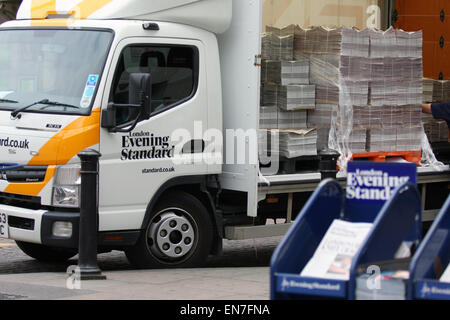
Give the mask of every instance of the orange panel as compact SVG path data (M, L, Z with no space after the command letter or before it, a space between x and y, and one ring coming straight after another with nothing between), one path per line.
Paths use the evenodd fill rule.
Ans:
M440 21L438 16L426 16L422 17L414 16L400 16L394 27L402 29L406 31L416 31L423 30L424 41L430 41L432 40L439 41L442 34L442 27L445 25Z
M439 48L437 58L437 63L439 67L440 71L438 72L442 71L444 76L445 81L446 80L450 80L450 42L446 42L444 47L443 49Z
M395 0L395 7L400 15L421 15L419 16L428 15L435 15L437 11L439 16L440 11L444 8L444 4L449 0L426 0L428 1L420 0Z
M444 75L444 79L450 79L450 0L395 0L395 7L398 13L398 19L395 25L396 28L400 28L406 31L412 31L423 30L424 36L423 54L424 76L436 79L438 79L441 71ZM442 49L439 44L441 37L444 37L445 43L445 47ZM445 19L442 23L440 16L443 8L445 12Z
M436 78L437 79L435 76L435 69L434 69L436 64L435 61L435 48L436 46L434 42L424 42L423 49L423 59L424 77L432 78Z

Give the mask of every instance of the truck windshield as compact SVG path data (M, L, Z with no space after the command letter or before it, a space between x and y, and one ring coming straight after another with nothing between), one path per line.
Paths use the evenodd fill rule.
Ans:
M26 29L0 29L0 110L16 110L25 109L21 112L61 113L85 115L90 113L105 62L113 37L113 32L95 30L41 29L34 30ZM41 100L57 101L59 103L47 104L35 104ZM74 107L68 108L67 104Z

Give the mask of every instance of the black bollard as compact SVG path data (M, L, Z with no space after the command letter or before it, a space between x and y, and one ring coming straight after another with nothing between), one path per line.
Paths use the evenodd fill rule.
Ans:
M337 173L338 172L337 167L337 160L339 159L340 155L337 151L330 149L324 149L319 152L320 163L319 161L319 170L321 173L321 179L324 180L329 178L334 179L336 179Z
M100 153L91 149L80 152L78 156L81 160L81 181L80 208L79 247L78 274L79 280L103 280L107 278L102 273L98 266L97 259L98 216L98 170Z

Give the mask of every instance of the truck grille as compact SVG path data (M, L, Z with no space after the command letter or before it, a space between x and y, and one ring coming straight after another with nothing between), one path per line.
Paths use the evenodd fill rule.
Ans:
M47 166L24 166L24 167L16 170L0 171L0 179L5 180L12 183L27 183L40 182L44 181L46 172L47 170Z
M34 210L41 209L41 199L40 197L15 194L0 192L0 204L1 204L20 207Z

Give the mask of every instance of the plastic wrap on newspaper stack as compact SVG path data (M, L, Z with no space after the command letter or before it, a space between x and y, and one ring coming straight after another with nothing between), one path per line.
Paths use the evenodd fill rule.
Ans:
M316 84L316 105L331 104L338 106L331 120L328 146L340 152L342 156L340 160L340 167L345 169L347 161L351 158L352 152L364 152L366 145L366 128L354 126L353 111L355 107L368 105L370 68L369 59L369 38L367 30L361 31L346 28L330 29L322 27L315 27L310 29L296 28L294 39L294 55L297 59L306 58L310 60L311 83ZM314 117L314 113L310 112L310 116Z
M308 114L307 123L308 128L317 128L317 149L322 150L328 148L329 142L329 135L330 129L332 125L332 119L337 117L338 108L338 104L316 104L316 108L313 110L308 110Z
M294 32L294 57L310 60L311 83L316 84L316 104L335 104L339 106L330 128L329 137L329 147L337 150L341 153L340 166L343 170L354 153L369 152L414 151L424 149L425 164L430 157L434 156L423 142L424 131L421 122L421 107L423 94L422 47L422 32L405 32L401 30L390 29L385 32L370 30L360 30L342 28L332 29L317 27L306 29L295 27ZM363 146L361 141L365 134L367 143Z

